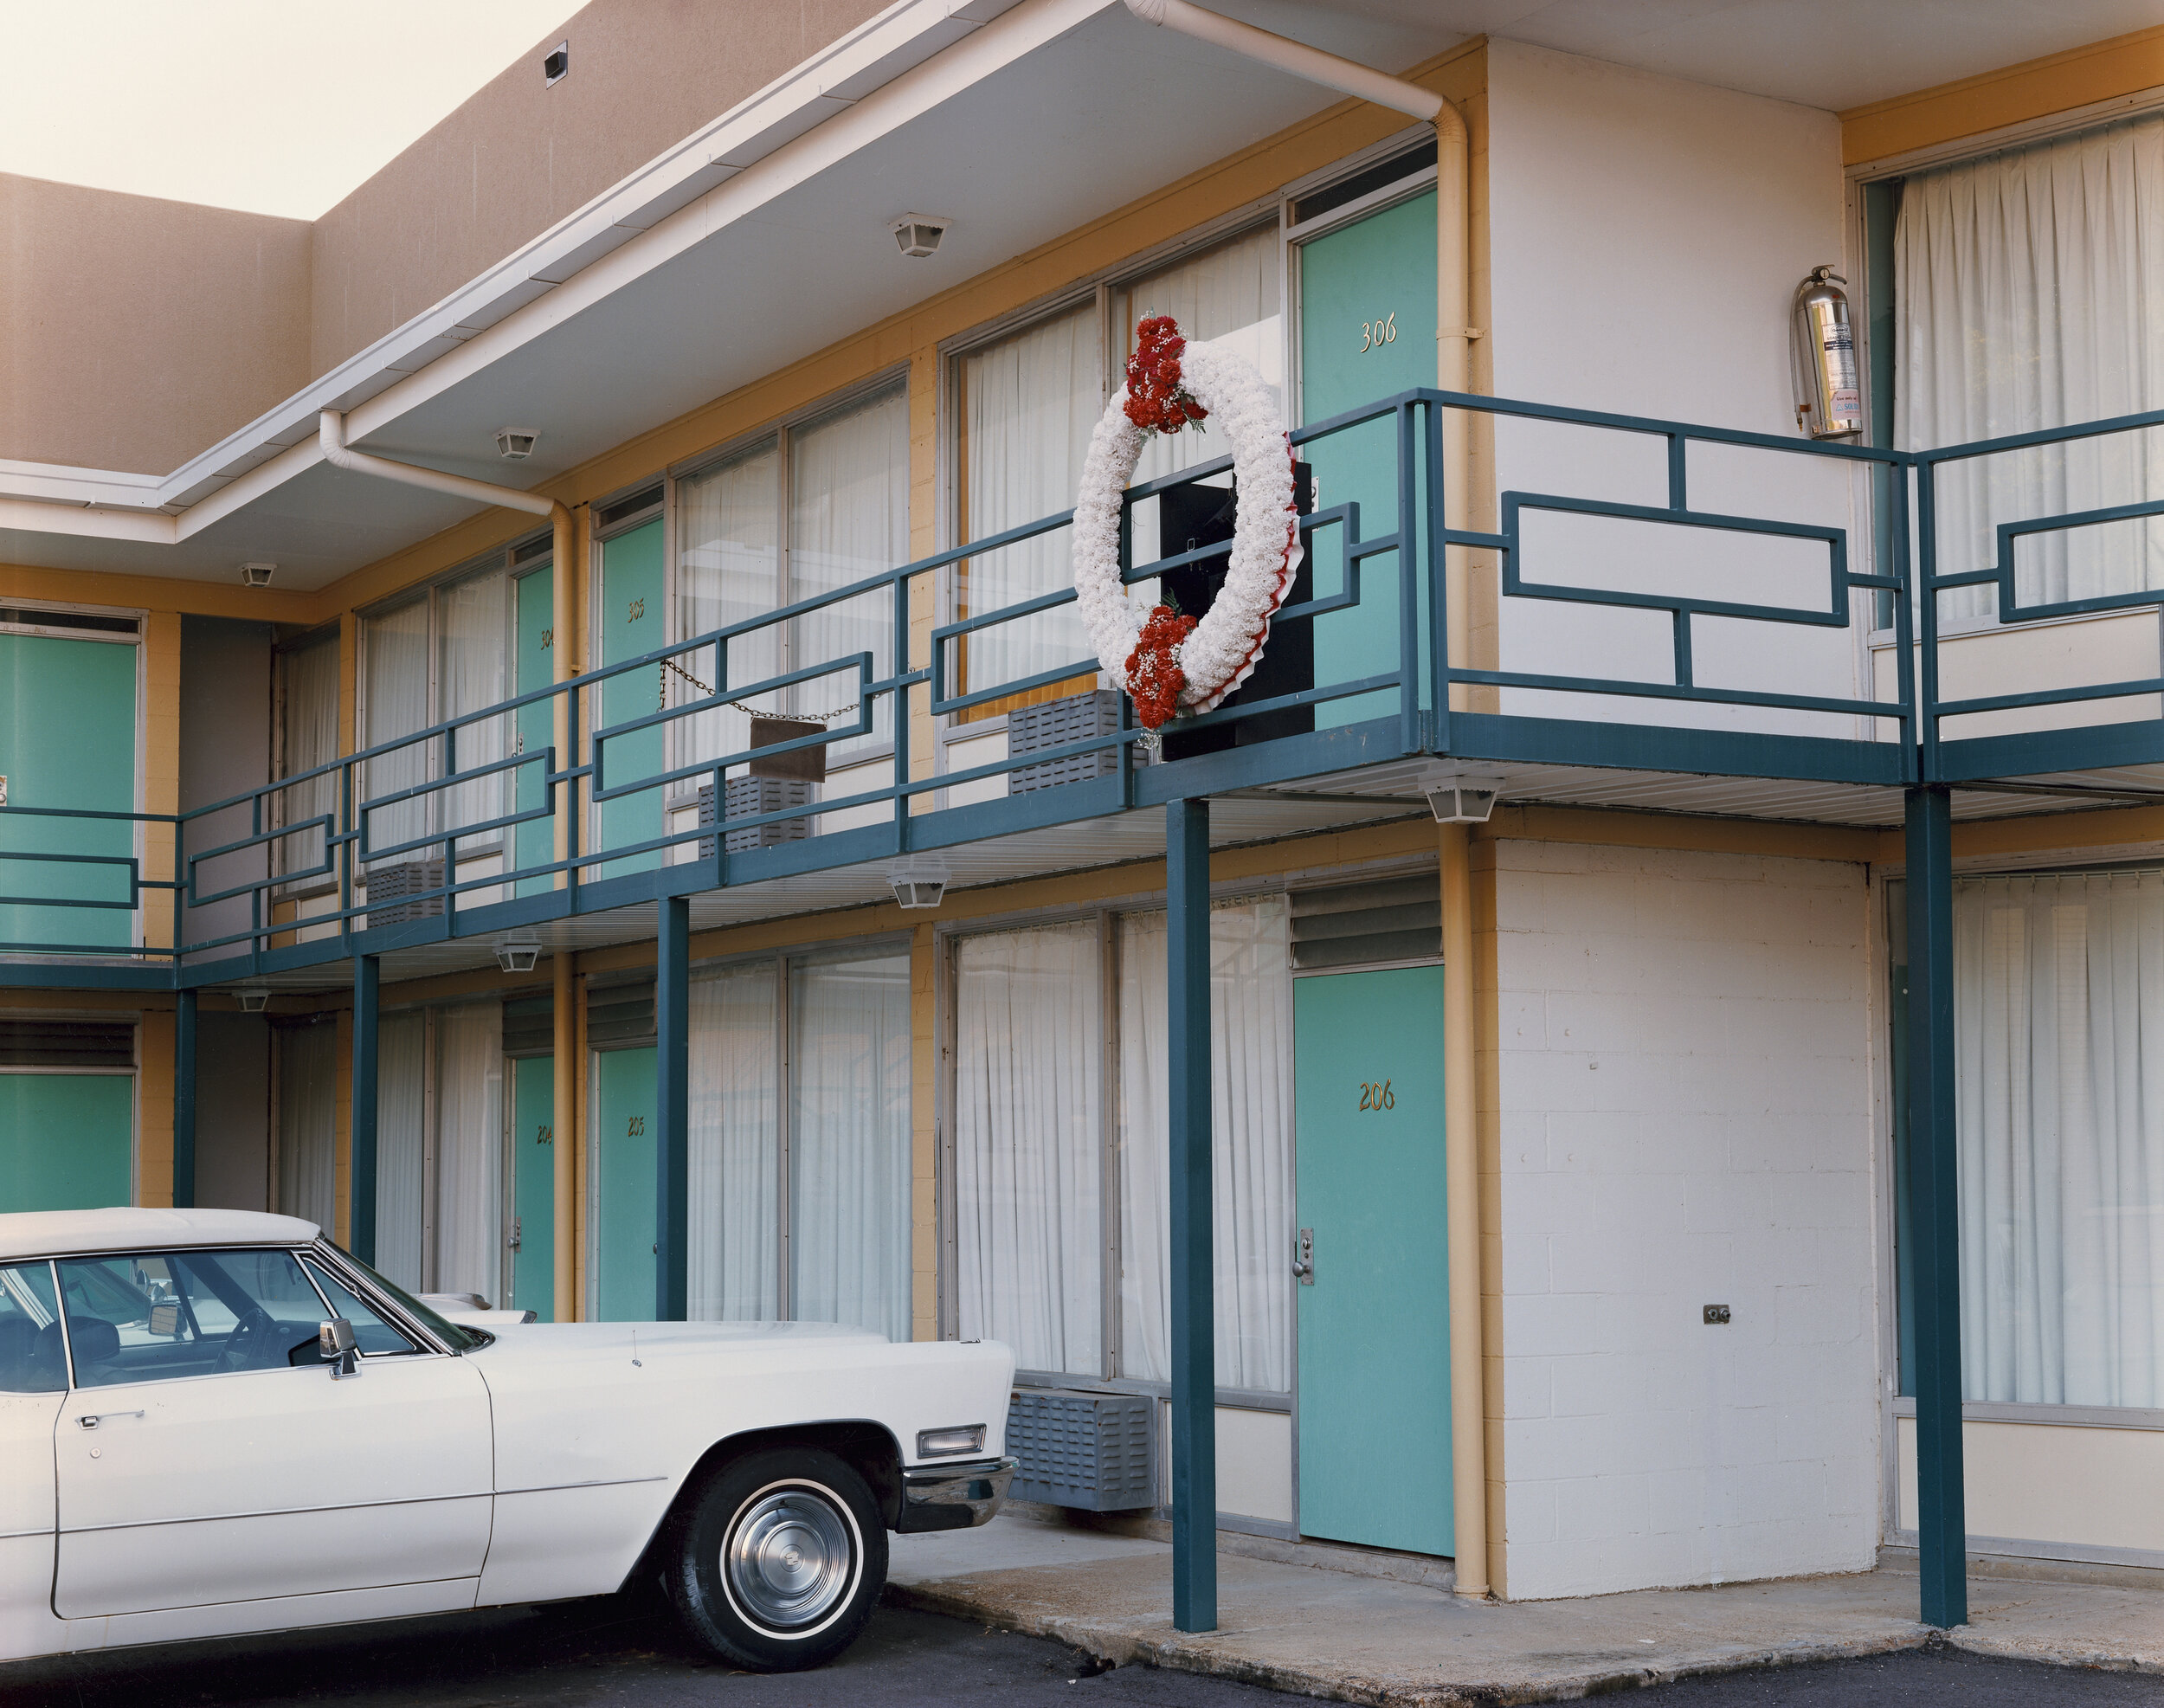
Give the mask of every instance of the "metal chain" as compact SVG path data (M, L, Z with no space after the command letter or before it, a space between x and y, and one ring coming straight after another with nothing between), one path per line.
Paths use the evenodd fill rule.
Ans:
M817 712L758 712L737 701L724 702L726 709L740 712L748 716L759 716L818 722L823 725L859 709L862 702L859 699L832 710ZM665 672L673 672L704 695L711 697L716 691L668 657L660 661ZM660 680L658 699L660 705L666 707L667 678L665 674Z

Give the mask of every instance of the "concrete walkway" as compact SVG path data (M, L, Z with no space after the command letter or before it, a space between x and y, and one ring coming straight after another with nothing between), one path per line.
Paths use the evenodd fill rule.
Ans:
M1197 1636L1171 1629L1169 1545L1003 1515L980 1531L891 1538L890 1601L1060 1640L1118 1664L1138 1661L1236 1679L1328 1699L1373 1705L1512 1704L1566 1699L1695 1674L1856 1656L1926 1644L1934 1634L1915 1621L1916 1579L1888 1570L1709 1589L1644 1591L1574 1601L1506 1604L1467 1602L1439 1588L1303 1565L1220 1554L1220 1629ZM1979 1653L2081 1666L2164 1673L2164 1595L2148 1590L1999 1579L1971 1580L1971 1622L1946 1638Z

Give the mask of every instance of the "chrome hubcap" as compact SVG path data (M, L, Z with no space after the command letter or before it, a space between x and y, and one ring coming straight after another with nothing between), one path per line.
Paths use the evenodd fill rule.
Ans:
M821 1621L847 1594L853 1575L854 1549L847 1520L828 1499L810 1489L797 1488L771 1492L752 1501L739 1516L725 1550L724 1567L735 1600L747 1618L778 1631L799 1628Z

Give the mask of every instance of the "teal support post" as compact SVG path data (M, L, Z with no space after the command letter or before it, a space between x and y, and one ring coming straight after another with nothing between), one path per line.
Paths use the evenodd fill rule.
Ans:
M1165 808L1168 860L1168 1070L1169 1097L1170 1344L1172 1402L1172 1481L1175 1627L1188 1633L1217 1628L1216 1510L1214 1409L1208 802L1178 798Z
M350 1197L349 1248L362 1261L373 1264L377 1254L377 1195L378 1118L378 1060L380 957L364 955L354 957L350 1143Z
M1908 1015L1909 1180L1922 1623L1946 1628L1967 1623L1965 1518L1954 1034L1949 794L1942 786L1907 791L1906 832L1909 1001Z
M172 1202L175 1208L192 1208L196 1203L196 1118L197 992L190 987L177 991L175 1030L172 1190Z
M657 903L656 1032L656 1320L683 1321L688 1317L688 1037L690 900L686 895L663 896Z

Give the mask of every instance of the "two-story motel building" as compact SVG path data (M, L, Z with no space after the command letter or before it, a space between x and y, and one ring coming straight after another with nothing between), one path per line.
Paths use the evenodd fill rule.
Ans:
M1858 1569L1922 1544L1926 1616L1958 1621L1962 1553L2164 1569L2164 727L2158 723L2164 357L2164 35L2136 1L1859 9L1213 3L1412 87L1369 100L1102 0L840 0L816 10L594 0L551 80L542 45L312 223L0 177L10 270L0 333L0 1209L129 1202L271 1208L316 1219L402 1283L571 1317L808 1318L1013 1344L1027 1384L1163 1395L1156 1500L1233 1531L1452 1557L1460 1589L1523 1599ZM1239 348L1278 390L1305 463L1308 560L1267 692L1144 754L1073 621L1062 512L1143 314ZM1823 263L1847 281L1866 429L1826 442L1800 433L1794 293ZM1208 433L1153 443L1131 488L1130 565L1207 547L1226 482Z

